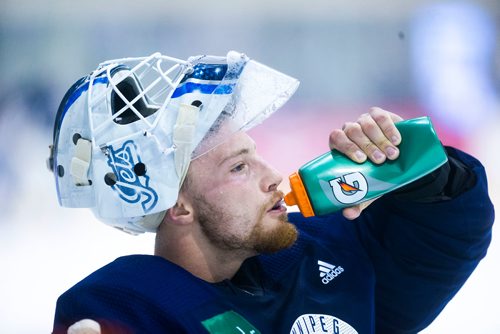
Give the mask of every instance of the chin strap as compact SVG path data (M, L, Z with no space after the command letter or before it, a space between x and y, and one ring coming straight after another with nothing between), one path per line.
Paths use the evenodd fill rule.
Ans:
M90 164L91 159L92 149L91 141L83 138L79 138L76 145L75 153L71 161L70 169L70 173L76 186L85 186L90 185L88 177L88 172Z
M194 101L192 105L181 104L179 110L176 123L174 126L173 135L173 142L176 148L175 155L174 155L176 171L179 178L179 185L182 185L183 182L187 173L193 149L193 143L195 136L199 113L202 104L198 101Z

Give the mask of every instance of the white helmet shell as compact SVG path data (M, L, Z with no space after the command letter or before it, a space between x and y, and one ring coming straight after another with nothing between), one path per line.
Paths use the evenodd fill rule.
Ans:
M247 130L261 122L285 103L297 89L299 82L295 79L252 60L240 53L231 50L226 57L202 56L192 57L185 61L156 53L148 57L118 59L101 63L95 71L78 81L68 90L59 107L54 128L54 139L47 165L54 173L59 201L63 207L91 208L97 217L105 223L131 233L155 232L166 210L174 205L191 160L211 149L228 137L227 128L230 132ZM225 132L218 131L224 125Z

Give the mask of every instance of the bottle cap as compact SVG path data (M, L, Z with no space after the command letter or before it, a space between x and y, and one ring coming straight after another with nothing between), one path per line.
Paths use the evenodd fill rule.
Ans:
M291 188L291 192L284 196L285 203L289 206L298 205L300 211L304 217L310 217L315 215L313 209L302 181L299 174L295 172L289 176L289 179Z

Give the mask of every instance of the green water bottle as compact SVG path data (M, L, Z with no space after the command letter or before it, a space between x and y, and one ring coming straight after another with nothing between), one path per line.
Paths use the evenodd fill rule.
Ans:
M379 165L375 164L368 160L361 164L353 161L341 153L335 150L326 153L307 163L289 177L291 190L285 197L285 202L288 206L297 205L302 214L306 217L331 213L346 207L353 206L377 197L399 188L420 178L440 167L447 161L447 155L434 129L429 117L420 117L399 122L395 124L401 135L402 139L399 146L400 153L398 158L394 160L389 160Z

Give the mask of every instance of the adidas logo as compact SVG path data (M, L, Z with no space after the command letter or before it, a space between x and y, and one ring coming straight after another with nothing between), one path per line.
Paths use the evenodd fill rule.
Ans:
M319 268L320 274L321 279L322 277L322 282L323 284L327 284L341 274L344 270L342 267L333 265L323 261L319 260L318 261Z

